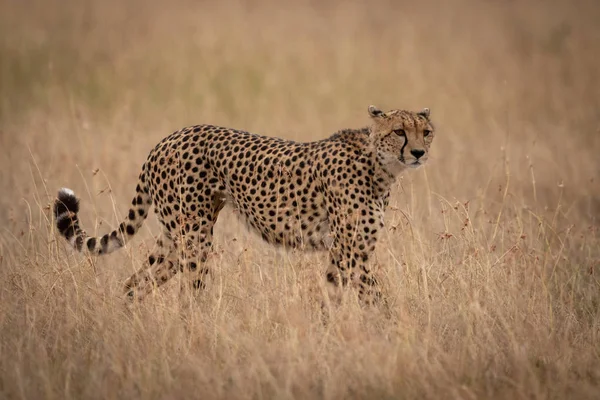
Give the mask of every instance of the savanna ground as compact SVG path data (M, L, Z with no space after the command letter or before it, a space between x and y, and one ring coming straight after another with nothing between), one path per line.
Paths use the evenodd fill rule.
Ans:
M306 1L206 2L181 1L1 0L0 13L0 398L103 398L228 398L232 399L447 398L598 398L600 394L600 176L600 6L593 1L413 2ZM82 196L82 222L89 233L104 233L117 225L128 208L141 165L150 149L163 137L186 124L212 123L306 142L325 137L339 129L366 126L369 103L384 108L430 109L438 130L428 166L406 174L394 188L385 233L377 250L378 272L390 305L386 311L364 309L349 296L326 324L322 317L326 255L277 251L244 229L230 210L222 212L215 233L214 276L206 291L188 303L174 282L129 312L120 296L123 281L139 267L159 227L153 216L126 250L98 259L75 254L56 234L48 207L59 187L69 186Z

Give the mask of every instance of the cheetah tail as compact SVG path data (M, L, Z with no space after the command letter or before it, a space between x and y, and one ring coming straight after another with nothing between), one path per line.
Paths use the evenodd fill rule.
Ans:
M117 229L100 237L89 237L84 230L80 228L78 215L79 209L79 200L71 189L65 188L60 189L54 204L54 214L58 231L77 251L85 251L86 248L90 254L99 255L108 254L120 248L139 230L146 218L152 202L151 198L147 190L142 190L138 184L136 197L132 200L132 206L129 211L127 219L121 223Z

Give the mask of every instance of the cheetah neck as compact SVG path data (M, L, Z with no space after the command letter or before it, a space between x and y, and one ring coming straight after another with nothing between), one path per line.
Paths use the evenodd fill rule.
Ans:
M384 176L386 180L390 186L394 183L394 181L408 168L396 158L391 158L375 150L377 162L376 163L380 168L380 174Z
M404 168L399 168L396 163L390 163L382 157L380 153L373 149L375 161L375 166L374 170L376 179L375 178L376 192L381 196L387 196L392 186L396 181L398 177L402 172Z
M370 160L373 170L372 188L376 197L380 198L388 196L391 187L405 167L396 165L390 160L385 160L377 150L376 146L369 140L370 130L369 126L357 129L346 129L338 131L330 138L325 140L343 141L361 152L363 156Z
M367 145L365 151L365 155L372 160L374 176L373 183L373 189L377 198L384 198L388 196L392 186L395 182L397 178L406 168L397 162L399 160L387 160L383 154L378 151L376 146L368 139L369 133L369 128L363 128L363 133L366 129L367 135Z

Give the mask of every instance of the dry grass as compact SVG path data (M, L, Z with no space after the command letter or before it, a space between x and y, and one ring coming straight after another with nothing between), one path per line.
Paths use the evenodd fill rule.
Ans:
M569 5L567 1L346 2L213 2L1 0L0 5L0 319L0 398L253 398L465 398L598 398L600 394L600 223L600 117L600 7L593 1ZM141 262L157 228L155 218L127 250L102 258L85 258L70 251L56 235L47 207L60 186L67 185L83 195L82 220L88 231L101 233L116 225L127 209L139 170L149 150L166 134L188 124L211 123L300 140L320 139L339 129L367 124L366 106L373 103L385 108L431 108L438 132L429 166L405 176L394 190L387 228L376 253L390 305L390 314L361 309L353 300L340 305L333 320L323 325L319 308L326 255L278 252L245 231L230 212L223 213L216 229L215 277L207 290L186 309L174 283L128 314L119 295L122 282Z

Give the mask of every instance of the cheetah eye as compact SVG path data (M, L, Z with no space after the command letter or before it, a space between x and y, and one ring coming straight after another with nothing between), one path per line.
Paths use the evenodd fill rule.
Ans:
M430 136L429 135L433 132L430 130L424 130L424 137Z
M396 129L392 131L399 136L406 136L406 132L402 129Z

